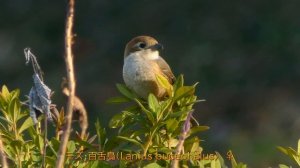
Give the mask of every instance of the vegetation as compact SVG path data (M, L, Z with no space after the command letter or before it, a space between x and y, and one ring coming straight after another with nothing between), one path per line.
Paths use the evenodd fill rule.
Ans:
M175 160L179 158L178 167L227 167L224 162L229 158L231 163L231 167L247 167L242 163L238 163L230 150L227 154L225 161L219 153L211 154L205 154L205 151L201 145L201 139L197 136L199 132L206 131L209 127L199 125L197 121L191 117L194 103L202 102L194 95L196 84L191 86L185 86L183 76L179 76L177 81L173 86L169 86L162 77L157 77L162 86L169 89L170 97L160 101L156 99L155 95L150 94L147 101L140 99L125 86L121 84L116 85L122 96L109 99L108 102L116 104L123 103L128 103L131 105L116 115L110 120L109 127L119 129L117 134L108 139L106 129L101 126L99 121L95 122L96 135L91 136L87 135L81 139L79 133L73 131L71 138L68 142L65 164L66 167L144 167L148 168L157 167L173 167ZM41 167L43 160L45 156L45 167L55 167L55 163L60 143L60 131L62 130L64 118L64 110L59 111L59 117L54 117L54 125L56 128L56 132L55 136L44 139L44 135L43 128L40 127L43 116L39 117L37 125L34 125L32 118L29 115L29 109L19 100L20 92L18 89L10 91L3 85L0 95L0 106L1 112L0 121L0 130L4 153L8 160L9 167ZM284 153L289 156L299 165L299 157L300 141L299 139L297 151L291 148L277 147ZM46 153L43 153L44 144L46 144ZM280 164L281 168L288 166Z

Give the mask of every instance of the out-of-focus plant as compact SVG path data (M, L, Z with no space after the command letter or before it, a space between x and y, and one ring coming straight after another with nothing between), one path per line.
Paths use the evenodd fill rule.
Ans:
M281 151L283 153L288 156L300 167L300 138L298 141L298 145L297 150L296 150L291 147L284 147L278 146L277 149ZM280 164L279 167L282 168L289 168L289 166L282 164Z

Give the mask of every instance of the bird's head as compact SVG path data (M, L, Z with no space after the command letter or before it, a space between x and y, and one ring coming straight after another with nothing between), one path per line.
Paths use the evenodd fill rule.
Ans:
M158 51L163 49L163 47L157 40L152 37L148 36L137 36L127 43L124 54L124 58L134 53L136 53L139 55L148 55L154 59L156 59L153 57L157 56L158 58L159 54Z

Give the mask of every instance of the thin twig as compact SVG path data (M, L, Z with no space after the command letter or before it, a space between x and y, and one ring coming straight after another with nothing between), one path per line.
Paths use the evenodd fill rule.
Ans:
M58 154L58 159L56 163L56 167L58 168L62 168L63 167L65 158L67 143L69 139L71 130L72 117L73 111L73 107L75 92L75 86L76 88L73 61L73 57L72 48L73 36L72 32L74 16L74 6L75 0L69 0L68 11L66 22L65 37L65 60L67 73L68 87L70 94L68 98L67 110L66 117L66 123L64 132L62 136L62 140L60 146L60 148Z
M48 126L47 122L48 120L46 115L45 113L44 122L44 145L43 152L42 167L45 168L46 168L46 159L47 145L46 140L47 142L47 126Z
M8 168L7 163L6 157L4 151L2 139L1 135L0 137L0 154L2 165L3 168Z
M74 97L73 108L73 120L77 120L78 119L80 125L81 131L81 132L80 136L83 140L86 135L86 133L88 126L88 119L87 112L83 103L79 97L75 95ZM70 92L69 92L68 88L64 87L62 91L66 96L69 96ZM75 113L75 117L74 115Z

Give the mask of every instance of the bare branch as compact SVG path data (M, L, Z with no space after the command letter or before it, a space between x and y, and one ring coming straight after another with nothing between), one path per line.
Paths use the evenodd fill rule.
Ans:
M80 137L83 139L85 137L87 128L88 128L88 121L87 112L85 107L83 103L79 97L75 95L74 97L73 108L73 114L74 112L73 120L78 120L81 128L81 133ZM70 92L69 92L68 88L63 88L63 90L62 92L67 96L69 96Z
M64 164L65 157L67 144L68 141L70 136L72 119L73 111L73 106L76 86L75 79L73 61L72 45L73 39L73 32L72 34L74 15L74 8L75 0L69 0L68 11L66 22L65 33L65 60L67 73L68 87L70 94L68 98L67 110L66 117L66 125L65 130L64 130L60 147L58 154L58 159L56 163L56 167L58 168L62 168Z

